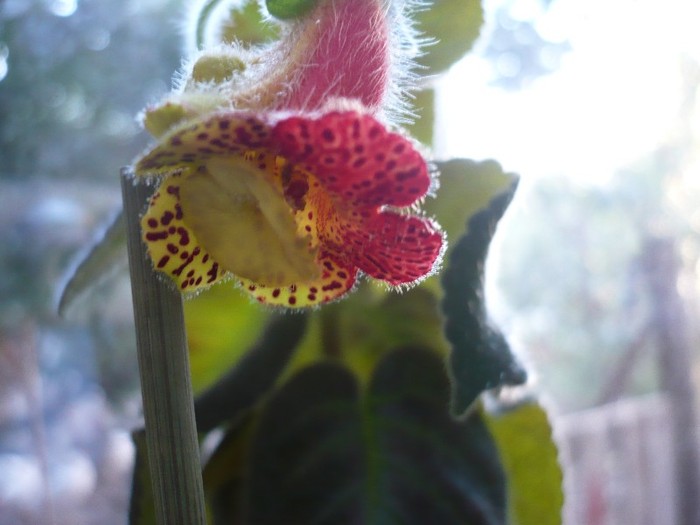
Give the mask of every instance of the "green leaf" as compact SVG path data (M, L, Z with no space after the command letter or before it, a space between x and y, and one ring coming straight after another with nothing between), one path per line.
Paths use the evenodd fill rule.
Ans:
M446 161L435 162L439 172L439 187L437 191L436 198L427 200L424 206L425 211L430 215L435 216L447 234L449 242L453 243L463 235L467 221L477 212L487 207L493 198L509 189L518 177L509 173L505 173L497 162L490 160L479 162L467 159L453 159Z
M498 445L508 478L511 521L513 525L560 525L564 497L562 489L563 475L558 459L558 451L552 436L552 430L545 410L536 403L528 403L502 413L488 416L487 424Z
M144 429L139 429L132 432L132 440L136 450L133 472L132 491L130 500L129 517L129 525L156 525L155 501L152 489L152 484Z
M305 14L313 8L317 4L319 0L266 0L267 8L271 15L281 20L296 18Z
M238 42L248 45L253 45L262 44L278 37L279 31L279 27L275 24L265 21L259 7L257 0L249 0L239 8L231 7L229 20L223 24L222 31L222 40L227 43Z
M203 472L203 482L209 510L210 521L211 525L228 525L245 523L242 517L242 501L240 496L248 476L247 461L253 431L257 422L255 415L250 414L232 425L227 429L226 433L207 462Z
M513 355L503 335L489 322L484 301L484 268L489 246L497 223L509 205L517 186L515 181L508 189L493 199L487 208L475 214L469 221L466 235L462 236L450 253L446 267L442 274L443 295L442 308L445 315L445 334L452 347L449 358L449 366L452 379L452 410L458 417L463 415L482 391L505 385L522 384L526 379L525 371Z
M222 7L222 0L208 0L202 5L197 16L195 31L195 40L197 47L201 49L205 43L205 36L213 24L218 24L217 30L222 42L229 43L236 41L248 45L254 45L263 43L278 37L278 28L273 24L268 23L264 20L257 0L243 0L226 7L228 14L219 12Z
M417 13L418 28L424 36L432 40L434 44L425 46L425 55L419 58L418 63L428 69L423 72L427 75L434 75L446 70L466 54L471 48L478 37L484 20L481 0L433 0L426 9L422 10Z
M264 330L261 339L216 383L200 395L195 402L197 428L200 433L206 433L226 421L235 421L257 404L272 387L288 363L305 332L308 316L304 314L290 315L276 314L270 320Z
M365 394L361 392L356 379L347 369L334 362L317 363L299 372L274 395L261 416L250 451L249 482L244 494L247 515L245 522L260 525L286 523L336 524L340 523L379 524L503 524L505 520L505 482L495 447L478 413L461 422L454 421L447 412L449 386L441 358L422 349L405 349L390 353L378 367Z
M215 286L184 302L184 311L190 358L193 388L196 393L210 386L248 351L257 340L271 312L253 303L238 289L232 283L228 282Z
M60 295L58 306L58 315L64 315L70 306L83 294L113 272L120 265L126 265L126 229L123 214L121 211L105 231L101 239L96 242L80 261L70 277Z

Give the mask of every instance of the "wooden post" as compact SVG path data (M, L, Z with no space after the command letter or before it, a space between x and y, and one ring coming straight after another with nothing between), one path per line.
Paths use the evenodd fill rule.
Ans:
M145 422L145 432L157 519L160 525L204 525L206 521L199 449L194 414L193 400L181 295L173 286L154 273L141 238L139 218L153 189L145 184L135 184L130 170L122 169L121 182L125 216L139 365Z
M674 436L673 452L675 456L679 525L698 525L700 521L700 455L698 451L697 419L695 401L695 391L691 373L692 369L691 351L688 339L688 322L683 303L676 289L680 268L674 239L663 237L648 237L642 247L642 266L650 295L652 309L651 313L658 353L658 362L661 385L671 402L670 411Z

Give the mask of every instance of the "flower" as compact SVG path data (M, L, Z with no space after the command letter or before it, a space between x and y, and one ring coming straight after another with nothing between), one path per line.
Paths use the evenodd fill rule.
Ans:
M142 176L165 175L142 218L143 235L155 267L174 279L182 291L197 291L233 274L245 290L261 303L291 307L319 305L341 297L353 288L360 272L393 286L410 285L433 273L445 245L443 234L432 220L406 211L430 190L431 180L425 160L406 138L389 131L372 116L359 110L335 110L317 114L240 111L219 111L181 125L164 135L159 143L135 163L135 174Z

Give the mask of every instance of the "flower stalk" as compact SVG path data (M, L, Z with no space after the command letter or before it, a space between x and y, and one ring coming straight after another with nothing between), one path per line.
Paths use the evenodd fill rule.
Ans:
M127 228L127 241L137 341L137 347L145 423L147 447L157 521L163 525L205 525L206 519L200 459L194 413L194 408L181 295L155 274L146 255L146 249L142 242L139 215L152 190L148 185L134 184L132 175L125 169L121 175L122 190Z

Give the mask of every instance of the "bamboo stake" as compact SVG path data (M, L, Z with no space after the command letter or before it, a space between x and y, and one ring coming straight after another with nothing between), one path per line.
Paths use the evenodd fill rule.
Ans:
M157 519L160 525L204 525L206 521L199 449L194 415L193 398L181 295L173 286L158 277L153 270L141 238L139 216L153 189L145 184L136 184L128 168L121 171L121 183L127 229L127 239L136 331L139 367L144 411L147 447Z

